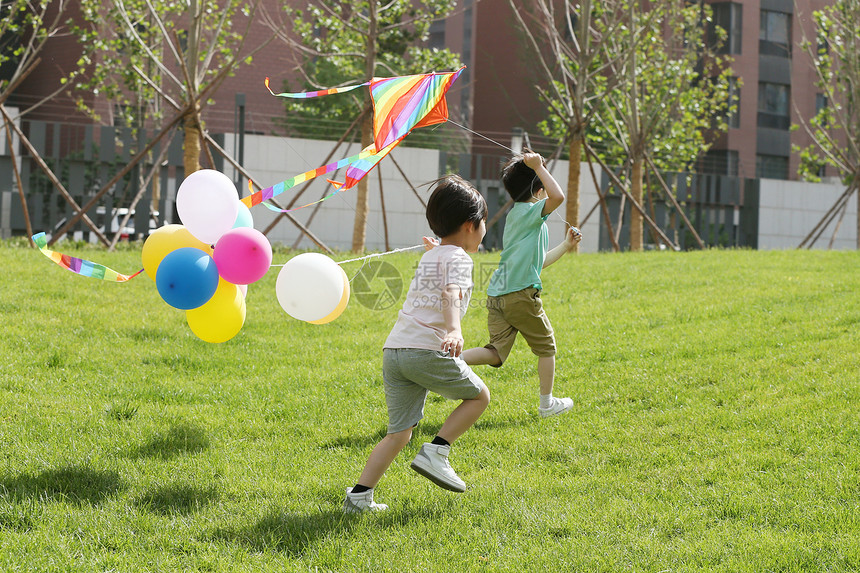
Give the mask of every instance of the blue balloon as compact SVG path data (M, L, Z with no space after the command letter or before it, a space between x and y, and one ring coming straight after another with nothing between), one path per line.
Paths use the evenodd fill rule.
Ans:
M179 309L188 310L200 307L212 297L218 287L219 275L213 258L201 250L191 247L184 247L176 250L166 255L158 266L156 273L156 284L159 294L167 304Z

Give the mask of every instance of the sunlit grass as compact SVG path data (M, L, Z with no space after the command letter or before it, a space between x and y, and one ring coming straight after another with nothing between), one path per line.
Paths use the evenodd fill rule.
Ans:
M376 498L392 507L385 515L343 516L339 510L345 486L352 485L387 422L381 386L381 347L400 305L374 312L353 299L341 319L317 327L290 319L279 307L274 293L275 269L249 289L246 325L236 338L219 346L202 343L189 332L183 313L164 304L147 276L117 285L74 276L30 249L0 244L2 336L0 340L0 569L7 571L811 571L860 570L860 416L860 255L856 252L771 252L733 251L568 256L545 272L544 302L558 337L557 395L572 395L577 405L567 417L538 419L536 361L521 341L503 369L478 369L494 396L487 413L452 449L452 464L470 487L462 496L442 490L408 469L420 443L432 437L454 404L432 397L416 436L377 487ZM120 252L69 251L127 273L140 269L139 252L134 246ZM468 345L487 342L481 281L463 325ZM408 283L418 254L386 256ZM498 259L489 254L476 256L476 271ZM347 264L350 277L362 264Z

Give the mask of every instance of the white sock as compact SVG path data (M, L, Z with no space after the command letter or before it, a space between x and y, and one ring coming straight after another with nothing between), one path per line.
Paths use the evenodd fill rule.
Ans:
M552 405L553 399L552 393L547 394L540 394L540 408L548 408Z

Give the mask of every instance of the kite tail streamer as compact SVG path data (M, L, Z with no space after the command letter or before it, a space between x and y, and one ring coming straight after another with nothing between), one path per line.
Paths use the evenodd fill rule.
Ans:
M72 272L83 276L115 282L126 282L143 272L143 268L132 275L125 275L117 272L103 265L89 261L55 252L47 248L47 243L46 234L42 231L31 238L44 255L62 267Z
M286 98L299 99L305 99L347 92L370 84L370 82L354 85L309 92L286 92L277 94L272 91L269 85L269 77L266 77L265 81L265 85L268 90L273 96Z
M400 142L396 142L378 152L373 143L357 154L306 172L267 188L260 190L240 200L249 208L261 203L270 210L284 213L294 211L317 204L330 198L340 192L351 188ZM298 184L328 173L335 171L343 167L348 167L345 184L330 180L336 190L330 194L310 203L288 209L281 209L264 202L277 196Z

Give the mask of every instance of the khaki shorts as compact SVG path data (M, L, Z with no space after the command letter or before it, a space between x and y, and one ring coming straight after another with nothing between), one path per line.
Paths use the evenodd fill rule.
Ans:
M556 355L556 348L553 328L542 306L539 289L532 287L500 296L489 296L487 300L488 316L488 326L490 341L485 347L497 350L502 363L506 360L510 353L518 332L522 335L535 355L539 357L550 357Z

